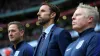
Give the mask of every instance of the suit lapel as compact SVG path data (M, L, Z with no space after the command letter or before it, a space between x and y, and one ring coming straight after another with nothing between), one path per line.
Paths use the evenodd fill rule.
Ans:
M56 26L54 25L50 31L47 37L47 38L44 42L43 46L42 50L43 48L43 55L45 55L49 44L51 38L54 30L55 30ZM40 46L41 39L41 35L39 38L39 41L36 48L34 52L34 56L35 56L38 49L39 44Z
M45 41L44 40L43 49L43 55L45 56L46 54L47 49L52 36L54 29L55 31L56 26L54 25L50 31Z
M32 56L35 56L38 48L40 44L42 37L41 38L42 34L39 38L37 46L34 52L34 55Z

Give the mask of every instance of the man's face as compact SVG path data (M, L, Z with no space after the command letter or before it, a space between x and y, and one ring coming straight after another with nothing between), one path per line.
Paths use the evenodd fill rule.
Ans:
M39 10L37 14L38 16L38 21L40 25L43 25L49 22L50 20L50 9L48 5L42 5Z
M8 33L9 39L11 42L15 42L15 43L19 41L20 41L21 37L22 39L23 33L21 30L20 32L16 24L11 24L8 28Z
M75 12L72 17L72 28L76 30L77 31L81 31L85 29L86 26L87 28L88 22L88 17L86 15L86 9L82 8L78 8Z

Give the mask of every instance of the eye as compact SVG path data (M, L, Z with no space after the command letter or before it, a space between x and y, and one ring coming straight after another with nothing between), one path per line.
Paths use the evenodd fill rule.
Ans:
M80 16L82 14L76 14L76 16Z
M12 30L12 32L15 32L15 30Z
M15 32L17 30L8 30L8 34L10 32Z
M41 12L45 12L45 10L41 10Z
M8 34L10 32L8 29Z

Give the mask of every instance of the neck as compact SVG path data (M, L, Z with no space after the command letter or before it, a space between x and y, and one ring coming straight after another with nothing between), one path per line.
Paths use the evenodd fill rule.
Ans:
M54 22L48 22L47 24L43 25L43 29L45 29L52 24L54 24Z
M15 50L17 45L17 44L21 42L22 41L24 40L22 39L21 40L14 42L14 45L13 43Z
M93 28L95 27L93 26L89 26L81 30L78 30L79 34L80 33L86 30L86 29Z

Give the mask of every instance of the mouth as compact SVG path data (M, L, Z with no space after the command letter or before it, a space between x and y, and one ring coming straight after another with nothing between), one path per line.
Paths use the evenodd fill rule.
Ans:
M12 39L15 38L11 36L8 38Z
M77 23L73 22L72 21L72 25L75 25Z
M38 15L38 19L41 19L40 15L39 17Z
M41 21L41 17L38 17L38 21Z
M38 18L38 21L41 21L41 18Z

